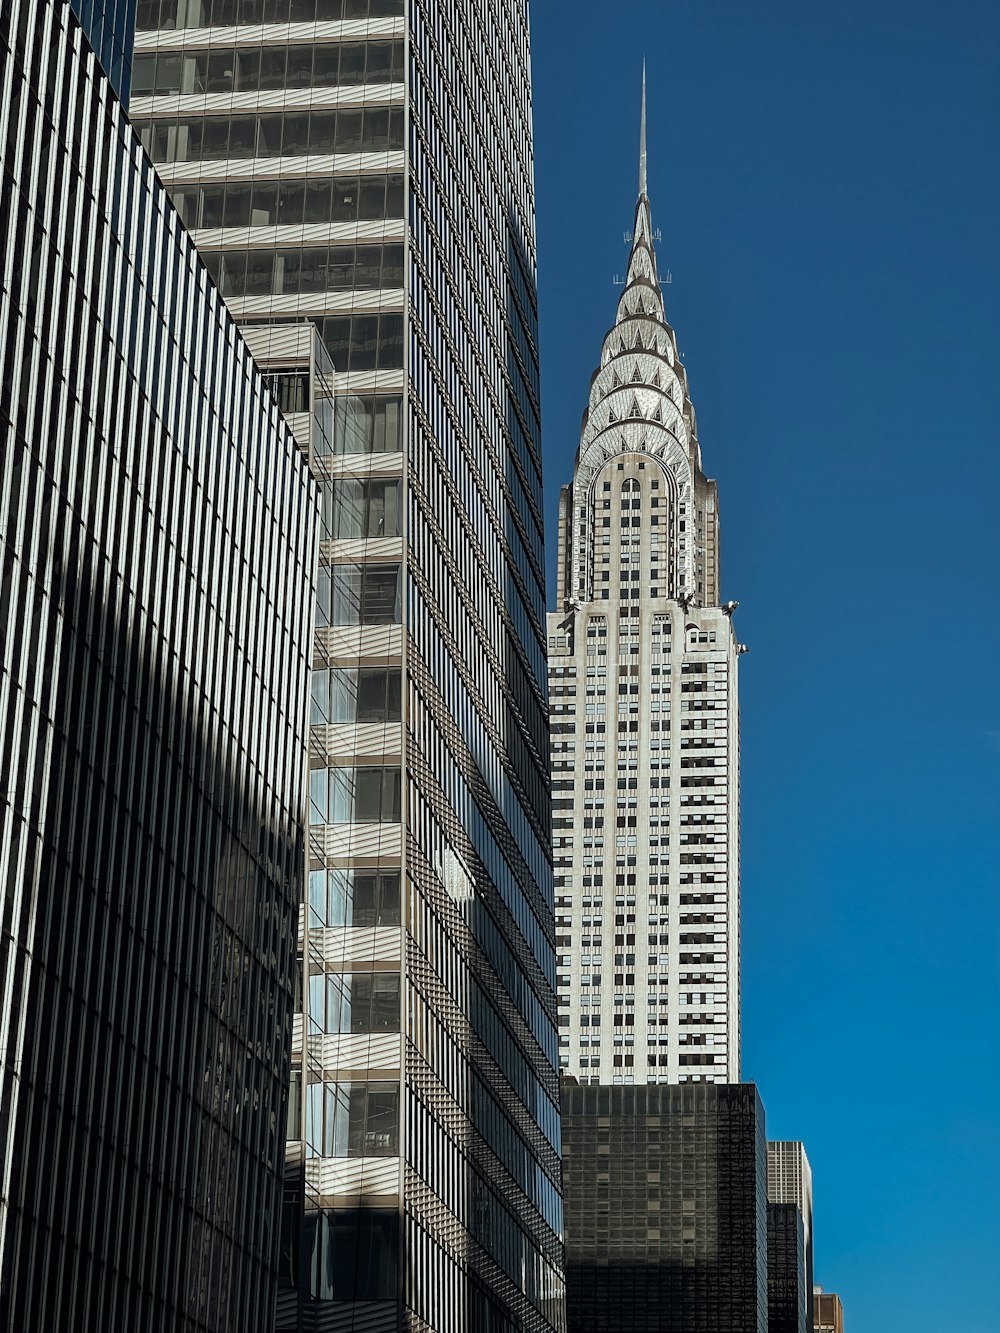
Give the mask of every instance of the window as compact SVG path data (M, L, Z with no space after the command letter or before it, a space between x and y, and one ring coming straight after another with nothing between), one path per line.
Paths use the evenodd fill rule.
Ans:
M389 1082L312 1083L308 1090L307 1115L307 1137L310 1155L333 1158L383 1156L395 1156L398 1152L399 1090L397 1084Z
M348 539L398 537L401 533L400 512L401 479L359 478L342 478L324 484L321 491L321 512L325 538L331 539Z
M401 771L397 768L364 766L355 768L341 767L310 770L310 821L312 825L383 822L398 823L400 818L401 788Z
M312 672L312 703L310 720L313 725L390 722L400 721L401 715L401 673L399 669L383 668L361 668L357 669L325 669Z
M309 926L315 928L351 926L358 928L391 927L400 925L400 871L325 868L309 871Z
M345 626L400 623L400 565L364 565L344 563L320 567L317 586L317 625Z
M402 398L395 396L376 396L368 398L353 396L342 396L335 399L334 452L340 454L400 452L402 445Z
M400 978L398 972L380 973L322 973L309 978L309 1018L312 1031L334 1034L353 1034L400 1031Z
M357 175L305 181L293 179L247 182L187 184L170 189L171 197L187 228L263 226L275 224L290 225L336 221L377 220L402 217L403 195L403 177L397 174L386 176L380 174L370 177ZM251 191L254 201L251 211Z
M270 375L266 377L280 409L284 413L309 411L309 375L304 373L283 373Z
M404 111L401 107L291 113L268 112L257 115L216 116L163 120L135 120L133 124L145 149L156 163L220 160L228 157L251 158L401 149L404 145Z

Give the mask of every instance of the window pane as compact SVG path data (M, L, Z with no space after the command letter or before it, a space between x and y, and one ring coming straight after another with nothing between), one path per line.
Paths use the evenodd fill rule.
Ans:
M395 1156L398 1152L398 1115L399 1093L396 1085L367 1085L366 1110L362 1152L364 1156Z
M353 287L355 250L351 247L340 246L331 248L329 273L330 285L331 290L343 290Z
M282 225L301 225L304 213L305 182L288 180L279 183L279 190L277 216L278 223Z
M305 114L284 116L280 151L283 156L298 156L307 154L309 150L309 116Z
M226 117L210 117L205 119L201 126L201 138L200 145L196 146L192 137L189 149L189 160L207 159L224 159L229 153L230 122Z
M325 626L331 624L332 610L332 573L329 567L321 566L318 572L316 603L316 617L318 626Z
M363 126L363 113L359 111L340 111L337 120L336 148L338 152L360 151L363 146L362 130Z
M260 72L260 51L256 49L250 49L242 48L234 53L235 91L254 91L259 88Z
M339 58L339 45L319 45L314 48L313 55L313 86L335 86L338 82Z
M271 181L254 182L253 189L251 219L251 225L258 226L273 225L277 219L278 183Z
M392 42L373 42L368 43L367 50L365 82L369 84L386 83L391 81L393 70L393 57L396 44Z
M206 56L205 77L205 91L212 94L234 92L234 72L237 54L231 49L210 51Z
M260 90L281 89L285 83L287 50L283 48L265 47L261 52L259 82Z
M256 155L257 135L257 116L245 116L233 116L231 124L229 155L234 158L251 158Z
M375 413L373 439L373 452L401 452L402 403L400 398L383 398L375 398Z
M311 46L305 45L294 45L288 48L287 68L284 86L290 88L306 88L311 86L312 80L313 50Z
M310 824L326 824L327 800L327 769L311 769L310 774Z
M398 712L400 672L383 668L361 668L357 674L357 721L362 723L400 720ZM396 687L391 693L389 686L393 681Z
M356 718L357 694L356 672L345 669L331 669L329 673L331 705L330 717L332 722L340 724L354 722Z
M273 253L266 251L249 251L247 255L246 295L266 295L272 292L275 259Z
M403 287L403 246L388 245L383 248L381 282L382 287Z
M361 612L363 624L385 624L400 623L399 588L399 565L385 567L377 566L368 566L364 567L363 601Z
M401 772L397 769L383 769L383 782L381 818L382 822L399 822L401 815Z
M314 725L326 724L331 720L330 705L330 676L328 671L324 669L312 671L311 684L311 707L310 722Z
M379 316L372 316L354 316L352 320L351 335L350 359L349 370L355 371L376 369L378 358Z
M360 178L360 185L358 211L358 217L363 220L380 219L385 215L385 178L377 176Z
M358 479L342 479L333 483L334 507L333 523L334 537L338 539L353 539L362 538L368 535L366 524L366 482Z
M310 870L309 877L309 901L310 925L320 927L328 924L327 892L327 870Z
M365 55L366 49L364 44L351 43L342 45L340 53L340 84L345 85L355 85L364 83L365 69Z
M355 770L355 822L382 822L382 805L383 769L362 767Z
M156 59L155 55L143 55L134 57L132 65L132 72L131 93L136 96L149 95L153 93L155 84L155 77ZM141 26L139 23L137 18L137 26Z
M224 223L225 227L244 227L250 225L251 211L251 183L230 183L225 189L225 218Z
M333 112L314 112L310 118L310 130L309 151L314 154L328 154L334 152L337 147L337 129L340 116Z
M257 155L261 157L273 157L278 156L284 151L282 147L282 136L284 121L291 118L286 118L278 114L264 114L259 118L258 133Z
M396 315L380 316L378 339L378 368L400 368L403 363L403 333L402 316Z
M380 151L385 150L388 146L390 115L389 110L367 110L364 114L364 141L367 148Z
M347 178L345 179L335 179L333 183L332 220L337 221L354 221L358 215L358 179Z
M398 479L383 481L373 480L369 483L370 491L367 530L368 537L395 537L401 535L400 520L400 484Z
M356 251L356 263L354 279L352 285L358 288L378 288L381 284L381 270L382 246L357 246Z
M327 264L328 252L327 248L305 250L301 251L299 262L300 266L298 290L303 293L320 292L327 289Z
M393 175L386 178L386 186L387 192L385 216L392 218L403 217L403 207L404 193L402 176Z
M331 213L331 187L329 181L315 181L309 180L305 188L305 204L304 219L306 223L315 222L324 222L330 219Z
M331 623L338 626L357 625L362 623L362 575L359 567L351 565L336 565L332 571L332 612Z

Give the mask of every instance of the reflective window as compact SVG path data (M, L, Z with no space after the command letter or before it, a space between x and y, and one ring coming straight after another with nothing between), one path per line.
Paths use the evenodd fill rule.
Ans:
M342 563L320 567L317 583L317 624L340 626L400 623L400 565L362 565Z
M269 157L401 149L403 145L404 109L396 107L298 113L199 117L174 120L137 120L133 123L142 143L154 162L165 163L233 158Z
M404 0L136 0L136 27L138 31L163 30L243 24L332 21L403 16Z
M383 396L370 397L342 396L335 399L335 421L333 451L339 454L374 453L393 453L401 451L402 403L401 396Z
M221 257L209 251L201 252L224 296L268 294L295 295L337 290L403 286L403 245L299 248L230 251ZM268 221L274 214L277 202L272 199L265 204L258 189L254 199L254 218L258 225L268 208ZM236 194L234 202L239 219L249 219L249 189ZM226 225L232 225L227 206Z
M312 1031L336 1034L355 1034L400 1031L400 975L394 971L368 973L322 973L309 978L309 1018Z
M305 373L278 373L266 377L280 409L284 414L309 411L309 375Z
M132 92L139 95L208 94L278 89L391 83L403 80L403 42L390 40L368 42L255 48L224 47L203 51L139 55L134 62Z
M336 868L311 870L309 880L309 926L317 928L349 926L359 928L394 927L400 925L400 871L389 871Z
M324 484L321 489L321 513L324 539L334 539L397 537L401 534L400 507L401 480L397 478L340 478Z
M383 1156L398 1155L399 1084L387 1082L312 1083L308 1089L306 1132L310 1156L333 1158Z
M401 672L399 668L322 669L312 672L312 702L311 721L313 725L399 721L401 717Z
M397 768L364 766L355 768L344 767L313 769L310 773L310 823L314 825L381 822L398 823L400 818L401 796L401 770Z

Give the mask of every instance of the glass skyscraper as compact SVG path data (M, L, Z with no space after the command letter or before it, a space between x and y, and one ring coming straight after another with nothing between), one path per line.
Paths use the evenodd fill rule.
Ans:
M136 0L70 0L71 5L104 70L123 103L128 103L131 74L131 57L135 18Z
M0 939L0 1321L10 1330L193 1333L271 1333L276 1285L295 978L295 925L303 877L308 659L317 520L315 488L294 439L148 161L68 4L60 0L9 0L0 15L0 384L0 875L4 905Z
M563 1328L563 1311L554 934L551 874L528 7L510 0L146 0L139 8L132 106L139 130L178 209L293 418L314 407L304 360L278 374L272 354L289 326L314 325L332 365L333 431L314 435L309 460L321 487L323 524L313 659L309 887L300 934L304 1006L296 1036L298 1121L288 1144L284 1278L277 1328L508 1333Z
M568 1333L768 1333L768 1258L767 1167L764 1110L754 1084L710 1085L579 1086L570 1078L563 1086L563 1111Z

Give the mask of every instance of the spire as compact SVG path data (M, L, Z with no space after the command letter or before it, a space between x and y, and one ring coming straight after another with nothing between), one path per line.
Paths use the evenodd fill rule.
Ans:
M645 57L643 59L640 143L639 172L639 196L647 194L647 160L646 137L646 70Z

